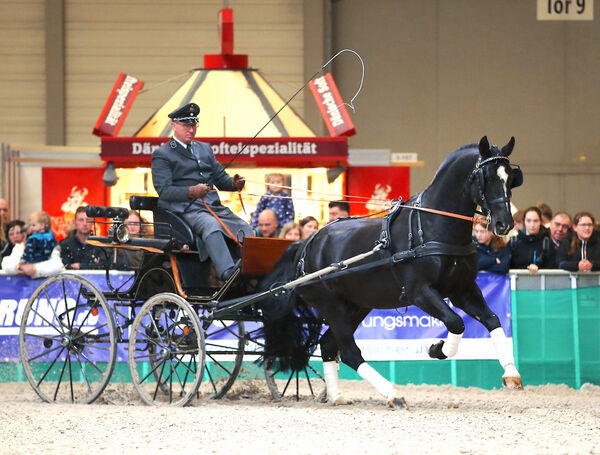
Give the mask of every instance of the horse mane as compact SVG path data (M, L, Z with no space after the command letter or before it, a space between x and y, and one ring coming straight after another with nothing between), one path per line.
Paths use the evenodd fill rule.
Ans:
M441 164L435 174L428 188L433 184L440 175L444 173L447 169L451 167L460 159L461 159L467 155L479 156L479 145L476 143L471 143L459 147L449 154Z

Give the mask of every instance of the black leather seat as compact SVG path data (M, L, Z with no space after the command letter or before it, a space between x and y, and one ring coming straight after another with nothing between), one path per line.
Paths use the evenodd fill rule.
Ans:
M154 224L154 234L155 238L172 238L178 243L180 247L185 244L192 250L197 250L196 237L188 224L179 215L174 212L158 207L158 197L144 196L131 196L130 201L130 207L134 210L149 210L153 212Z

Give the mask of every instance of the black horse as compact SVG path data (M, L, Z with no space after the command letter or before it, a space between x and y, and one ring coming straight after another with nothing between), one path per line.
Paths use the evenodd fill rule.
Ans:
M502 149L490 145L484 136L478 144L466 145L452 152L442 164L429 187L400 206L386 218L367 219L345 218L328 224L303 243L297 242L288 249L273 271L262 283L263 290L318 270L372 249L377 243L381 248L368 258L334 274L332 279L320 279L298 287L290 294L264 301L266 350L265 359L268 365L274 363L298 370L307 364L308 352L318 336L318 327L293 329L290 324L300 311L304 315L313 307L330 327L319 340L323 361L328 400L336 405L346 402L339 393L337 381L338 357L372 384L386 399L389 406L399 404L392 385L364 361L352 335L371 309L390 309L414 305L443 322L449 331L448 338L430 346L429 355L442 360L455 354L465 328L463 321L442 299L449 298L452 304L479 321L489 330L501 364L504 369L503 379L506 386L517 388L521 387L520 377L514 365L512 346L506 338L498 317L491 311L475 281L477 274L477 258L472 238L472 223L464 219L473 216L478 204L488 216L489 225L497 235L507 234L513 225L510 207L511 189L521 184L523 179L519 168L511 166L508 158L514 148L514 137ZM430 212L425 209L449 212L463 217L463 219Z

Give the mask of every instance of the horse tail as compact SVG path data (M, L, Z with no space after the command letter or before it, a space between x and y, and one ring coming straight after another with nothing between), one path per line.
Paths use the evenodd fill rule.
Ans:
M268 368L275 372L280 371L303 371L308 364L311 355L317 346L322 326L322 322L314 309L309 307L292 289L276 297L272 296L260 302L260 306L263 316L263 333L265 341L263 360ZM292 281L296 276L296 267L304 246L304 242L294 242L286 250L271 272L259 283L259 288L264 291Z

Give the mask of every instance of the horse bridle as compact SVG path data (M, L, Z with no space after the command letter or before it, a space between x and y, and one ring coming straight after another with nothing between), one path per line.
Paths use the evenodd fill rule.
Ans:
M491 205L499 203L503 203L510 204L510 190L507 185L507 191L505 195L488 201L485 196L484 192L485 188L485 178L483 172L483 167L488 163L500 160L507 161L510 167L510 161L508 157L500 155L498 156L493 156L482 161L477 161L476 165L467 181L470 183L475 179L477 186L477 195L474 202L480 206L484 216L489 219L491 212Z

